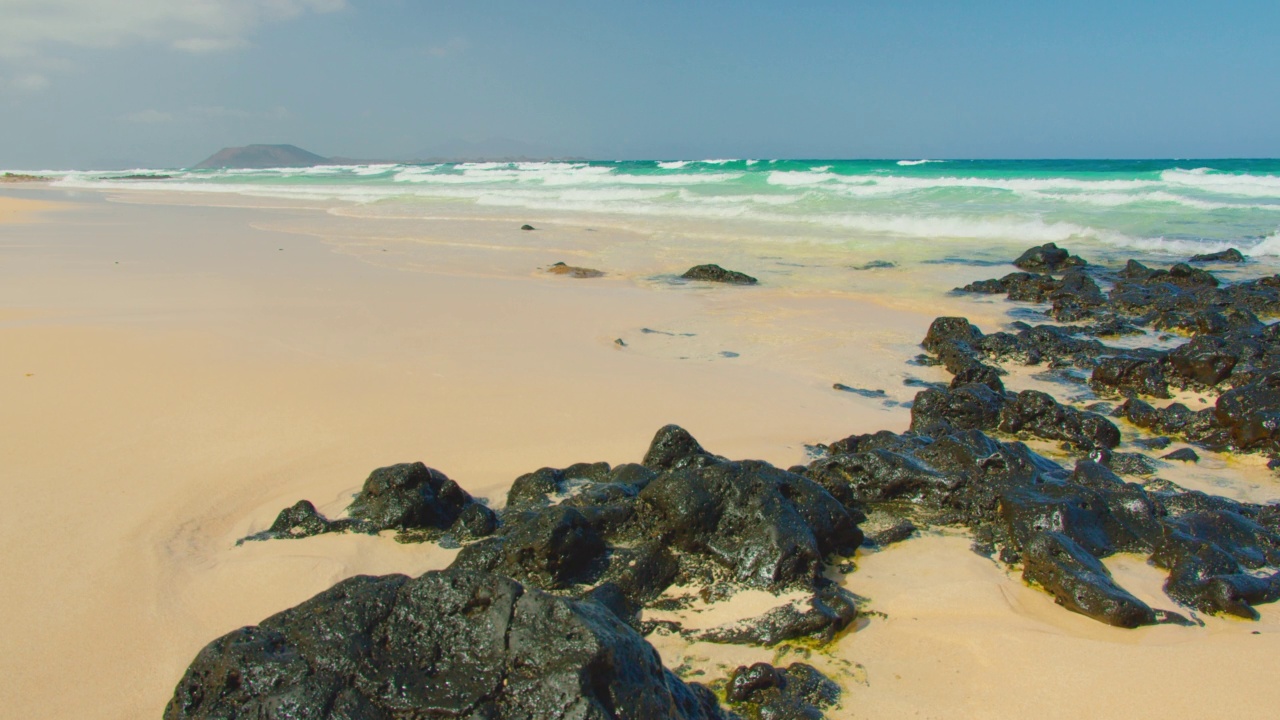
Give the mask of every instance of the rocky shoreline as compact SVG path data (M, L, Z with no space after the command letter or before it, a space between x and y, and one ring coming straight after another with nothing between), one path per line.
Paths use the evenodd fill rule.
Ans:
M305 500L283 511L267 531L245 539L275 541L332 532L395 532L398 540L463 547L450 569L411 579L400 576L351 578L297 607L214 641L193 661L166 710L166 718L219 718L251 715L350 718L415 717L818 717L838 700L838 688L809 665L743 667L708 688L664 670L644 634L669 631L702 641L767 646L800 640L821 648L847 631L860 612L852 557L859 547L881 547L935 526L962 527L972 532L975 549L1015 568L1067 609L1127 629L1157 623L1196 624L1196 613L1256 617L1254 606L1280 597L1280 506L1244 503L1182 488L1152 477L1164 461L1142 452L1117 451L1125 437L1163 448L1173 437L1214 452L1262 453L1280 465L1280 355L1274 351L1277 326L1259 319L1280 315L1280 275L1226 284L1198 264L1239 261L1228 252L1159 270L1131 261L1121 270L1095 266L1051 244L1030 250L1014 263L1023 271L972 284L957 292L1006 295L1010 301L1035 304L1049 322L986 334L963 318L935 319L914 362L944 366L954 380L916 394L909 430L852 436L820 446L822 457L784 470L760 461L727 459L713 454L677 425L661 428L639 464L593 462L535 471L516 479L500 512L493 511L439 471L417 462L374 470L342 519L329 520ZM698 588L708 598L728 598L743 588L804 594L756 618L700 631L644 619L644 610L673 602L665 593L674 586ZM1117 552L1139 552L1169 574L1165 589L1178 608L1152 608L1118 585L1100 560ZM1079 408L1036 390L1006 391L1008 366L1042 364L1101 400ZM1189 334L1191 341L1171 349L1108 346L1102 339L1170 334ZM1173 388L1216 393L1215 406L1195 411L1178 402L1159 408L1149 400L1168 399ZM1069 468L1032 450L1022 439L1056 442L1075 464Z

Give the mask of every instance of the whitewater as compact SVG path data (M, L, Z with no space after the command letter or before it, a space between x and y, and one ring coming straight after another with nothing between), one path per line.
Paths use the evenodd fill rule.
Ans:
M647 222L692 223L705 228L721 221L776 240L894 246L925 241L937 253L967 253L988 245L1017 247L1031 243L1066 242L1104 252L1175 256L1234 247L1253 256L1280 255L1280 160L804 160L718 159L700 160L580 162L504 162L337 165L256 170L139 169L126 172L39 171L64 188L144 189L330 202L337 214L377 217L440 218L465 206L491 212L565 214L624 223L630 218Z

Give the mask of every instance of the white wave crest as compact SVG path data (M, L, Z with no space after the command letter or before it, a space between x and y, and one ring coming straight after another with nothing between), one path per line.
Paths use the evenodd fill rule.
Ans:
M1255 245L1244 252L1251 256L1280 256L1280 228L1277 231L1263 238Z
M660 185L679 186L683 185L725 183L741 178L745 174L740 172L727 172L725 173L701 173L662 175L636 175L622 174L612 175L607 178L599 178L594 181L629 185ZM584 178L579 182L587 182L591 181Z
M388 164L376 164L356 166L352 169L352 173L358 176L370 176L383 174L404 166L393 163Z
M670 161L668 162L657 162L657 167L664 169L679 169L689 165L690 161Z
M681 188L678 193L678 197L682 202L709 205L725 205L750 204L776 206L795 204L806 196L805 194L778 194L774 195L760 194L750 194L716 195L697 193Z
M896 164L900 166L912 166L931 163L939 163L946 162L942 160L922 159L917 160L899 160Z
M873 183L882 187L908 191L941 188L984 188L1006 190L1018 193L1068 190L1097 192L1102 191L1134 190L1158 187L1159 182L1143 180L1086 180L1062 177L1044 178L1009 178L960 177L952 176L927 178L884 175L852 175L836 177L840 182L852 184L864 184Z
M399 173L393 178L396 182L405 182L419 184L439 184L443 185L464 184L495 183L515 181L520 180L521 174L518 170L506 170L502 171L492 170L483 171L467 170L461 173L449 173L427 172L406 170Z
M466 162L458 163L454 166L460 170L481 170L504 169L511 168L515 164L508 162L503 162L491 161L489 162Z
M1038 218L1023 218L1010 216L979 218L956 216L879 215L872 214L851 214L832 217L827 222L859 231L908 237L980 240L1004 240L1024 242L1037 242L1064 241L1080 238L1090 238L1112 243L1122 243L1133 239L1118 233L1062 221L1048 222Z
M814 185L834 180L838 177L834 173L826 172L776 170L769 172L766 181L769 185L788 186L801 186Z
M1232 195L1256 198L1271 198L1280 199L1280 176L1241 174L1214 172L1205 167L1189 170L1178 169L1162 171L1161 180L1169 184L1221 195Z
M673 195L672 191L638 188L569 188L559 191L531 191L529 196L538 199L557 198L563 200L580 202L639 201L650 201Z
M995 178L946 176L942 177L915 177L861 174L857 175L844 175L828 172L825 167L804 171L771 171L766 179L769 184L783 186L802 186L829 183L864 188L851 194L883 194L904 193L943 188L967 188L1004 190L1016 193L1075 192L1111 192L1153 189L1161 185L1160 181L1123 179L1109 180L1087 180L1063 177L1045 178Z
M1200 210L1263 210L1280 211L1280 204L1235 203L1208 201L1164 191L1126 194L1122 193L1049 193L1035 192L1036 197L1063 202L1080 203L1105 207L1117 207L1131 204L1146 203L1169 203Z

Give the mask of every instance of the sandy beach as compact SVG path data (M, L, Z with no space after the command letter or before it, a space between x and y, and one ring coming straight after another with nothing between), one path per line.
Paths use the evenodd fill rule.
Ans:
M342 510L373 468L420 459L496 505L520 473L582 461L637 462L659 426L678 422L714 453L786 466L806 461L805 445L881 429L905 430L912 397L903 379L947 380L941 369L906 365L935 316L962 315L992 330L1007 321L1005 304L945 293L957 285L1001 274L1005 268L908 265L900 272L795 280L805 269L772 260L763 243L674 245L672 225L509 209L442 212L436 220L329 211L332 205L308 200L26 187L0 189L0 483L9 504L2 533L0 705L19 718L157 718L190 660L210 639L289 607L355 574L418 573L447 566L456 551L355 534L237 545L235 540L268 527L279 509L306 497L331 516ZM967 536L937 531L860 557L845 583L873 612L812 663L839 675L847 690L834 718L1269 717L1280 696L1272 677L1280 642L1280 608L1262 604L1258 622L1205 616L1203 627L1112 628L1064 610L1009 570L971 551ZM1259 462L1208 457L1215 474L1170 477L1192 488L1232 472L1237 484L1218 492L1259 503L1280 499L1280 481ZM747 661L773 659L773 652L654 637L668 667L691 659L711 680ZM1160 590L1164 576L1138 556L1117 555L1106 563L1126 587L1155 607L1175 606ZM702 261L721 263L762 277L759 288L709 287L671 283L670 277ZM579 279L544 272L558 261L603 270L603 278ZM710 608L697 622L712 623L756 607L745 601L735 608ZM886 392L882 399L833 390L836 383ZM849 264L900 256L848 257Z

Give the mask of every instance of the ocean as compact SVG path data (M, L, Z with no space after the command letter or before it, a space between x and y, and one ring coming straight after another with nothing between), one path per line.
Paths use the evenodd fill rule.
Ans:
M260 170L153 170L53 173L60 187L157 189L331 202L337 214L413 218L450 217L450 208L513 215L528 211L546 219L557 214L684 227L740 227L755 235L776 240L895 247L927 245L931 254L969 252L992 245L1004 256L1009 250L1052 241L1107 255L1178 256L1235 247L1252 256L1280 255L1280 160L780 160L718 159L693 161L507 162L360 165ZM162 179L121 179L126 175L168 175Z

